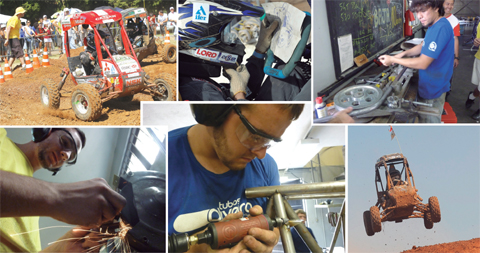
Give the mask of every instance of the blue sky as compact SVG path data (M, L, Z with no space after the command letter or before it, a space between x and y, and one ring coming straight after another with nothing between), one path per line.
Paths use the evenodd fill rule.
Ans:
M414 246L422 246L461 240L467 240L480 237L480 126L449 126L445 125L437 126L392 126L395 132L404 155L408 159L415 181L419 196L427 203L430 196L437 196L440 204L442 220L430 230L425 229L423 219L419 218L407 219L401 223L387 222L382 223L382 231L372 236L366 235L363 223L363 213L376 203L376 191L374 177L374 167L376 160L383 155L400 152L399 144L396 139L391 140L388 124L380 126L348 126L348 152L347 187L348 197L347 216L348 252L399 252L410 249Z

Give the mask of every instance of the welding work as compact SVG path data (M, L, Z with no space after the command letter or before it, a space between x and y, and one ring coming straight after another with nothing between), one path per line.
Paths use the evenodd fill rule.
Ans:
M0 224L0 252L38 252L42 250L48 252L166 252L165 233L166 199L165 153L161 151L160 130L134 128L128 129L88 129L84 131L77 128L38 128L30 129L10 129L0 129L0 191L1 195ZM114 172L114 179L111 185L97 175L114 171L112 163L115 159L123 161L119 164L119 172ZM117 136L129 136L137 145L132 147L131 142L117 141ZM32 173L43 168L54 174L47 173L46 180L42 180L42 173L36 173L34 179ZM125 150L117 151L105 147L112 147L112 143L118 146L126 146ZM153 152L149 154L139 151L144 149L146 144ZM69 228L68 232L61 236L59 228ZM30 142L18 144L11 140L22 143L25 137L32 138ZM61 182L62 178L75 179L72 183ZM98 138L90 138L90 146L86 146L86 139L94 135ZM139 161L130 163L133 153ZM111 159L96 159L100 155L105 155ZM95 163L91 163L86 157L96 158ZM158 143L152 138L159 138ZM73 166L66 169L64 165Z
M363 216L365 229L367 236L372 236L376 233L381 231L382 227L382 222L389 221L401 222L406 219L413 218L423 218L426 229L432 229L434 224L441 221L441 215L439 202L437 197L433 196L428 199L428 204L422 203L423 199L417 194L418 190L415 186L413 175L406 157L399 153L385 155L378 159L375 166L375 179L378 198L377 203L371 207L369 211L364 211ZM385 171L386 184L382 183L381 171ZM402 169L398 171L395 166ZM400 179L403 174L404 180Z

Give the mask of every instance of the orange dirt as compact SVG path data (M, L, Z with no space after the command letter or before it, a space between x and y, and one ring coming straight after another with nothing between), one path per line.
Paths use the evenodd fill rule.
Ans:
M455 242L438 244L430 246L423 246L421 247L413 246L411 250L404 251L401 253L422 252L450 252L454 253L459 252L480 252L480 238L476 238L466 241L457 241Z
M102 116L93 122L87 122L77 119L71 107L71 95L74 90L75 86L70 75L61 91L61 102L59 110L45 109L40 102L40 86L46 83L46 79L51 79L58 84L61 80L60 74L63 67L67 67L67 58L64 54L58 59L50 59L50 67L35 69L32 73L28 74L19 67L14 64L15 68L12 72L14 79L7 81L0 85L0 125L140 125L140 101L153 101L152 97L146 93L135 94L133 101L129 102L124 102L114 99L103 104ZM176 77L176 64L167 64L163 62L156 63L142 63L142 67L151 78L150 81L160 73L168 73ZM72 55L78 55L84 48L71 50ZM39 54L40 62L41 62L41 54Z

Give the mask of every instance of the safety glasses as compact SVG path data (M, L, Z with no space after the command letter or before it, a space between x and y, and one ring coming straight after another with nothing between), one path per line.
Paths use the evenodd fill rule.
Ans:
M243 124L238 126L236 130L236 134L240 142L247 148L251 151L257 151L265 148L268 149L274 144L282 141L281 138L274 137L263 132L255 128L242 114L240 109L234 104L234 109L237 114L240 118Z
M77 159L77 147L73 137L70 132L62 130L63 131L58 131L59 139L60 144L62 148L69 156L67 161L65 162L68 164L75 164Z

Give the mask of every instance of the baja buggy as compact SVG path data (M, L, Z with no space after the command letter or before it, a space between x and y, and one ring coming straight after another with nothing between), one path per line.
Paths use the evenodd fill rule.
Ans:
M120 12L122 16L123 21L126 26L127 33L139 61L145 60L145 62L160 61L162 60L167 63L172 63L176 62L176 48L174 44L164 44L160 38L155 39L154 34L147 18L147 11L143 8L130 8ZM157 54L161 55L158 57L148 57L146 56ZM138 23L134 22L138 19L143 21Z
M376 205L371 207L369 211L364 211L363 216L365 229L368 236L372 236L377 232L381 231L382 222L389 221L401 222L405 219L412 218L423 218L425 227L430 230L433 226L433 223L438 223L441 219L440 207L437 197L430 197L427 204L422 203L423 199L417 194L413 176L406 157L399 153L384 155L378 159L375 166L375 179L378 199ZM384 188L380 171L384 169L385 173L386 188ZM394 166L401 167L401 171L397 170ZM404 180L400 179L403 175Z
M134 94L148 90L154 101L173 100L175 83L175 77L165 73L160 74L152 83L148 81L149 77L141 68L135 53L126 33L120 13L109 9L90 11L69 15L61 20L64 36L64 44L69 68L64 68L61 74L62 80L59 84L49 81L40 87L41 103L46 107L58 109L60 105L60 93L68 75L70 74L76 87L72 93L71 100L72 107L77 117L82 120L89 121L97 119L102 114L102 103L115 98L119 98L123 101L130 101ZM92 30L88 36L87 49L78 56L71 56L68 40L68 30L78 25L90 25Z

